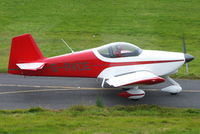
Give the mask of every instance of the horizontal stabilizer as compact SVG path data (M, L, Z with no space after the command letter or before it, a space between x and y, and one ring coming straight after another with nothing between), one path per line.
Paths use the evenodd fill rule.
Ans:
M153 84L160 83L165 81L166 80L150 72L146 71L138 71L140 72L135 72L127 74L125 74L118 76L113 77L106 81L110 86L118 87L122 86L126 86L139 84Z
M36 63L24 63L16 64L20 69L25 70L35 71L43 68L45 64L46 63L40 62Z

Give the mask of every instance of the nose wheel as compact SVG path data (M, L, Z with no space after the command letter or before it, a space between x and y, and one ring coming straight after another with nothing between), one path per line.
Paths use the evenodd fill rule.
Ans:
M173 85L164 88L160 90L162 91L170 93L172 95L176 95L182 91L182 87L175 81L169 77L166 77L166 79Z

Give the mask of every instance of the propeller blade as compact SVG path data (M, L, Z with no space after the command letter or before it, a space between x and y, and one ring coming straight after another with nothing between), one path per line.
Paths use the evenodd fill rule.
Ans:
M186 43L185 39L185 35L183 33L182 38L182 50L184 54L185 59L186 73L190 72L189 71L189 66L188 62L192 61L194 58L195 57L189 54L187 54Z
M187 53L186 47L186 44L184 35L183 33L182 40L182 49L183 53L187 54L185 53Z
M185 37L183 33L182 38L182 50L185 55L187 53L186 46ZM185 62L186 70L185 70L187 74L189 71L189 67L187 62Z

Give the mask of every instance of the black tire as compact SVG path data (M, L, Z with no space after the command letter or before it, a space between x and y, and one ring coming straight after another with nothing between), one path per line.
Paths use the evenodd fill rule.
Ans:
M169 93L172 95L177 95L179 93Z
M130 99L133 101L139 101L141 99Z
M126 91L130 89L131 88L122 88L122 90Z

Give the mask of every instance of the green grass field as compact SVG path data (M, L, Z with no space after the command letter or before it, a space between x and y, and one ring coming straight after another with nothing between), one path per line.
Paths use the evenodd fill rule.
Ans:
M155 49L182 52L182 44L181 35L185 34L188 52L196 57L195 61L190 63L190 73L186 75L182 67L176 77L191 77L200 78L200 46L200 11L200 0L127 0L103 0L99 1L95 0L41 0L1 0L0 9L0 72L6 72L8 60L11 38L24 33L30 33L33 35L42 51L45 56L53 56L69 52L65 45L59 39L64 38L71 46L75 51L96 47L110 42L121 41L133 43L144 49Z
M190 109L183 109L169 108L154 106L141 105L139 106L118 106L107 108L102 108L94 106L74 106L68 109L64 110L47 110L39 108L33 108L28 110L24 110L0 111L0 134L65 134L162 134L196 134L200 133L200 110Z

